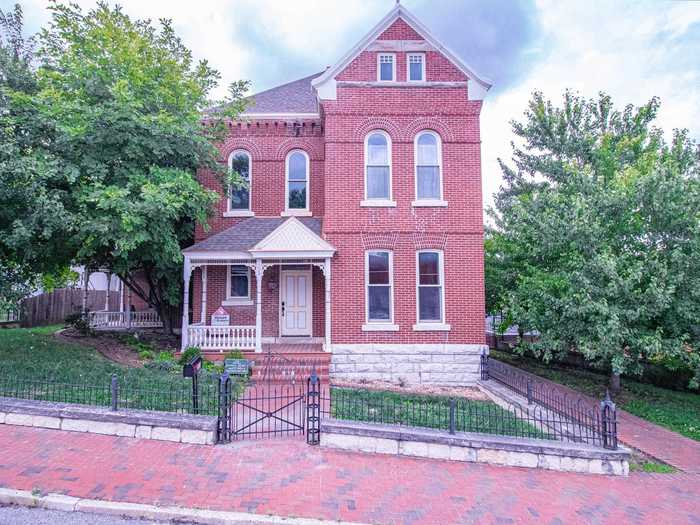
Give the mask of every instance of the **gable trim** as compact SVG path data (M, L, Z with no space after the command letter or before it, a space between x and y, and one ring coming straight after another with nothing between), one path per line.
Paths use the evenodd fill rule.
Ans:
M249 250L250 254L256 257L263 256L272 256L281 258L288 257L298 257L302 254L308 254L313 257L330 257L335 253L336 249L295 217L290 217L276 228ZM300 234L312 238L314 245L308 246L301 246L297 249L281 249L273 245L269 246L282 231L295 228Z
M384 30L390 27L392 23L401 18L413 29L424 38L427 43L433 46L435 50L441 53L468 77L475 84L469 92L469 98L475 100L481 100L492 85L492 81L475 73L474 69L465 64L456 54L439 42L421 22L417 19L401 4L397 3L395 7L381 20L342 58L335 64L327 69L324 73L312 80L311 84L315 87L320 99L336 99L337 94L335 76L346 67L363 51L369 47Z

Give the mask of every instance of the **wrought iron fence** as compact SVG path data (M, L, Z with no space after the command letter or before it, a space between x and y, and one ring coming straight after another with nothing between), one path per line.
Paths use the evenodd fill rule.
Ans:
M618 445L616 408L608 394L600 403L596 403L579 395L570 394L558 387L522 370L482 355L481 364L481 380L495 380L526 399L528 406L540 407L568 421L568 428L572 440L598 445L610 449L616 449Z
M134 409L169 412L187 414L218 415L218 374L202 373L193 392L192 382L181 378L159 381L152 380L142 383L121 379L114 374L103 381L78 381L73 383L48 379L27 379L19 377L0 376L0 397L8 397L20 399L80 404L96 406L109 407L113 410Z

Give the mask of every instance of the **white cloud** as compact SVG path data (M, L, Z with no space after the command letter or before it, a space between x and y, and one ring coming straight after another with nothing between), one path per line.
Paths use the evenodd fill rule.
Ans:
M532 91L539 90L558 103L565 88L577 89L583 96L594 97L600 91L608 92L619 107L628 103L641 104L658 95L662 103L657 124L669 132L674 128L689 128L697 139L700 135L700 65L697 59L700 54L700 2L667 4L669 9L660 9L658 4L608 2L562 2L555 0L540 0L537 5L540 14L541 32L537 52L540 58L534 61L528 74L515 86L485 101L482 119L484 201L487 206L502 182L497 158L510 159L512 134L508 120L521 118Z

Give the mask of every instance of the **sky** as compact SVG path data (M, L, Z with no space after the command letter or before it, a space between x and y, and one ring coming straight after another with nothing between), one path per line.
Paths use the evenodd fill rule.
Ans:
M495 82L485 100L481 116L482 136L482 167L484 206L488 206L502 182L498 159L511 159L511 119L521 120L532 92L537 90L558 103L566 87L590 98L605 90L620 108L629 103L639 105L658 95L662 103L657 124L669 134L673 128L688 128L695 139L700 141L700 1L659 0L655 1L589 0L401 0L430 30L435 36L480 74ZM196 58L206 58L223 76L215 95L222 98L229 83L240 78L252 81L253 93L317 72L336 62L394 6L395 0L167 0L123 0L119 3L132 18L171 18L175 29ZM34 32L49 21L48 0L26 0L22 2L28 32ZM15 1L0 0L0 9L9 10ZM88 9L94 1L72 0Z

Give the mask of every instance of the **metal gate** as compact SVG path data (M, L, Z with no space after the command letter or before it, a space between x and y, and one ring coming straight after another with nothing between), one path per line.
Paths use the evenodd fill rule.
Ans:
M265 437L307 435L308 444L318 444L320 428L320 381L314 370L308 379L297 384L275 384L270 382L250 385L238 396L233 395L231 379L225 374L221 377L219 389L219 407L218 442L225 443L233 440L266 438Z

